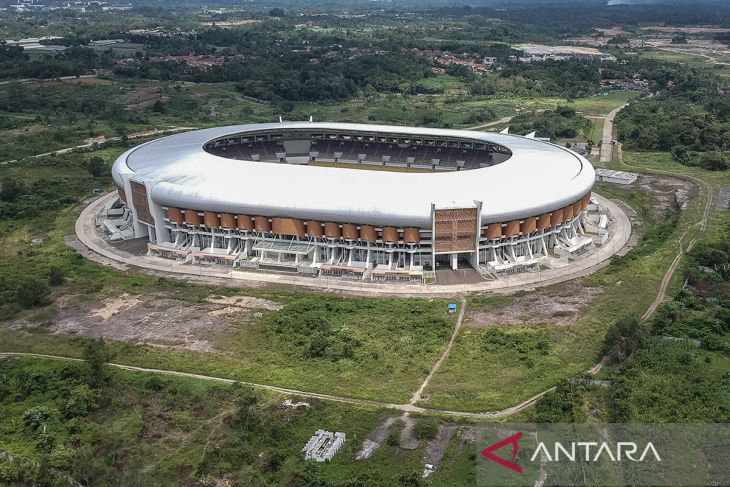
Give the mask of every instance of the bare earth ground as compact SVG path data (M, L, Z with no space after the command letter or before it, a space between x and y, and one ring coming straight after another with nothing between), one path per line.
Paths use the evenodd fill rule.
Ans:
M375 450L381 446L386 440L391 426L398 418L394 416L388 417L371 431L363 442L362 450L356 454L356 460L363 460L369 458Z
M420 441L414 432L415 420L405 413L401 418L405 425L401 432L399 445L401 449L408 450L414 450L418 448Z
M640 188L650 193L655 199L654 209L660 213L670 208L674 201L675 197L682 209L686 209L688 203L699 195L699 189L698 185L690 181L667 176L653 175L641 175L637 182Z
M429 442L424 456L423 463L432 465L434 469L438 467L442 461L445 453L454 434L455 434L459 426L448 423L440 425L436 438Z
M579 318L582 312L586 308L602 293L602 289L594 287L583 287L580 281L573 281L557 287L522 295L515 295L506 306L487 306L476 309L472 307L468 309L464 322L464 326L480 328L501 325L517 325L549 323L553 325L563 326L571 324Z
M281 304L259 298L249 297L212 298L202 303L179 299L171 295L147 295L133 296L124 294L118 297L107 298L101 301L84 301L70 296L57 301L58 314L47 327L50 332L60 334L80 334L96 337L206 352L217 351L212 339L261 316L261 311L281 309ZM6 325L12 329L36 326L38 325L25 320L15 320Z

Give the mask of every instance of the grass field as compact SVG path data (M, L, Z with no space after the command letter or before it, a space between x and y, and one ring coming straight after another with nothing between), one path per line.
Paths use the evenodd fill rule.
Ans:
M577 99L570 105L578 111L584 112L584 114L597 115L606 115L612 110L640 96L641 92L629 91L611 91L606 94L601 94Z
M257 392L256 418L259 425L255 431L232 425L238 388L182 378L169 378L112 370L109 384L100 389L91 389L87 401L89 412L77 400L69 410L68 396L84 390L85 366L52 361L13 359L0 362L2 377L13 377L13 385L4 390L9 394L23 378L34 385L23 394L13 393L1 398L0 434L4 450L22 458L37 458L39 437L50 437L53 447L50 463L69 471L79 481L91 480L106 485L144 485L181 484L201 478L217 479L225 474L245 485L260 485L262 480L281 485L292 476L306 470L312 475L340 483L357 475L380 475L381 485L393 485L394 476L420 471L425 442L415 450L407 451L385 445L367 462L353 462L354 458L368 432L390 413L372 408L310 401L311 409L293 411L282 408L281 403L286 396ZM348 439L332 461L321 465L305 464L300 449L319 428L344 432ZM42 424L43 433L23 425L23 414L35 406L48 407L52 416ZM66 464L63 445L86 445L74 455L73 464Z
M685 228L699 219L704 201L702 193L681 216L678 225L660 246L640 258L607 268L579 281L581 287L600 288L602 293L576 322L566 326L557 326L548 319L540 325L508 325L485 328L463 327L448 358L434 377L425 392L432 397L422 404L427 407L476 411L499 410L516 404L554 385L558 380L569 378L589 368L600 359L600 351L607 327L621 317L627 315L641 315L654 299L664 272L676 254L678 241ZM596 189L601 194L611 197L619 196L637 211L645 231L657 222L651 219L650 207L652 203L646 194L638 190L626 191L605 184ZM504 340L510 346L497 348L490 346L493 330L507 334L510 339ZM563 285L559 284L538 292L560 296ZM498 309L509 301L480 303L490 309ZM536 341L544 342L543 346L534 346Z
M651 50L646 50L641 52L641 56L647 58L667 62L673 62L697 68L710 70L714 74L722 76L730 76L730 65L716 63L729 63L730 59L726 56L714 57L715 62L710 58L697 54L686 52L678 52L655 49ZM715 56L711 52L710 56Z

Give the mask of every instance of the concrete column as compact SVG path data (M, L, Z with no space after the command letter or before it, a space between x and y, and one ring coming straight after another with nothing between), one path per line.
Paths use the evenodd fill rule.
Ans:
M453 270L457 270L458 268L458 254L456 253L452 253L454 254L450 254L451 264L452 271Z

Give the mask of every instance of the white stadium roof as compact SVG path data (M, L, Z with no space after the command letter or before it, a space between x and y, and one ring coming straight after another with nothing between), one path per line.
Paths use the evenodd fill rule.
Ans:
M378 225L414 226L424 228L431 226L431 204L441 207L473 206L475 201L482 201L482 224L535 216L572 204L591 190L595 177L594 169L586 159L565 148L542 141L513 135L472 131L341 123L284 122L220 127L177 134L148 142L127 151L118 158L113 167L113 176L117 184L123 187L122 174L145 182L152 199L160 205L232 213ZM513 153L506 161L484 168L447 172L396 172L236 160L215 155L204 150L204 144L219 138L255 130L291 129L321 131L331 130L431 137L453 137L497 144L507 148Z

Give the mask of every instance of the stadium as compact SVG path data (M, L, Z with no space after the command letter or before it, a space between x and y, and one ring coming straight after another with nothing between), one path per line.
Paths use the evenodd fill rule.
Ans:
M99 224L111 239L145 238L148 254L195 265L228 266L234 269L282 271L365 280L419 280L436 276L436 270L475 269L480 275L493 278L568 262L606 238L605 217L590 196L596 174L588 161L570 150L530 136L457 130L342 123L314 123L310 121L241 125L191 131L154 140L128 150L115 161L112 173L119 193L99 217Z

